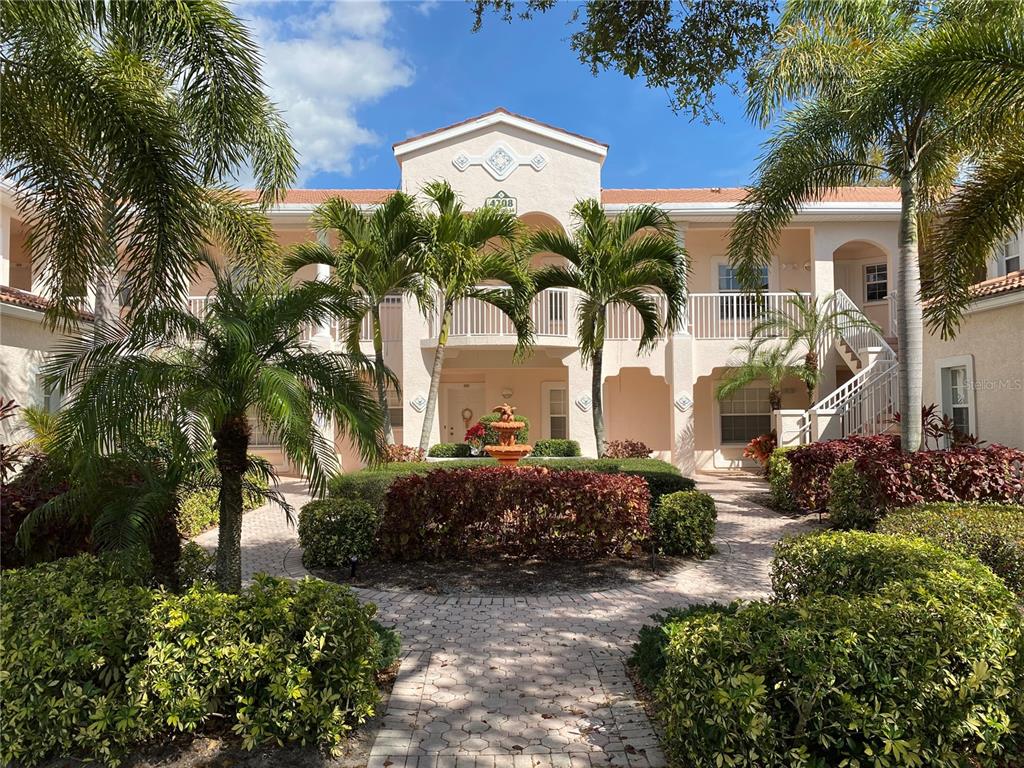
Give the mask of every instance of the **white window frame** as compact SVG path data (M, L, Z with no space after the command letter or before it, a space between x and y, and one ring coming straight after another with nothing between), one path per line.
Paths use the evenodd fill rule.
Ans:
M998 272L999 276L1004 276L1012 272L1019 271L1022 266L1022 251L1023 249L1020 235L1015 235L1003 243L999 248L998 259ZM1012 270L1009 269L1008 262L1012 259L1017 259L1017 266Z
M566 423L566 439L571 439L570 422L570 404L568 398L568 386L566 382L559 382L552 381L541 383L541 397L542 419L541 432L543 439L551 439L551 424L550 393L555 390L560 390L564 392L565 398L565 412L564 416Z
M727 259L723 258L719 258L714 260L711 278L712 283L711 290L712 293L743 293L738 289L733 289L723 290L720 286L720 272L722 268L731 269L733 268ZM766 284L762 290L771 292L775 284L774 261L773 263L764 267L766 274Z
M889 270L887 262L876 262L863 265L862 273L864 304L879 304L887 301L889 293ZM875 269L880 267L885 269L885 278L884 282L886 295L881 298L871 299L868 295L868 288L869 284L876 285L882 281L869 281L868 277L870 269Z
M935 373L936 393L938 402L942 415L952 417L952 403L947 403L944 383L945 371L957 368L964 368L966 372L968 391L967 396L968 418L968 428L971 435L978 436L976 395L974 363L973 355L960 355L937 359L935 365Z
M717 443L720 448L736 447L746 445L749 440L741 442L737 441L725 442L722 430L722 421L723 415L730 415L722 413L722 400L715 398L715 428ZM740 392L744 392L748 389L758 389L763 390L767 393L769 389L767 385L762 383L754 382ZM769 426L767 431L771 431L772 419L772 414L769 404L767 413ZM745 415L765 415L763 414L742 414Z

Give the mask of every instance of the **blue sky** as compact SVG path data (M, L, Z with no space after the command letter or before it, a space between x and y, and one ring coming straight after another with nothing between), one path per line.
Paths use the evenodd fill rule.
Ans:
M472 16L469 4L458 0L417 2L294 2L246 3L239 7L264 49L265 71L273 96L283 107L304 161L299 186L388 188L397 186L399 171L391 151L392 142L501 107L607 142L611 146L603 171L604 187L736 186L749 181L765 134L746 121L741 100L724 91L717 102L722 121L707 126L671 112L668 95L611 71L593 76L568 47L570 4L526 22L505 23L498 15L490 15L479 33L471 33Z

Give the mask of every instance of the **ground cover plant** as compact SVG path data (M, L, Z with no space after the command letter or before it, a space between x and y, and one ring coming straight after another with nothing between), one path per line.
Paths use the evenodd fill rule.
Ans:
M0 626L0 653L6 661L0 691L5 707L5 725L0 734L0 763L33 765L52 757L86 757L113 763L130 747L171 734L226 727L238 735L244 747L296 741L336 748L348 732L372 713L378 697L376 674L394 661L396 638L373 621L374 607L361 605L347 588L314 580L297 582L261 577L237 594L223 593L204 581L179 594L148 588L146 560L130 553L99 558L85 555L5 573Z
M925 541L857 532L812 535L780 544L773 566L774 600L703 606L661 614L658 625L644 628L631 660L640 678L651 688L670 757L682 765L727 765L769 768L800 766L938 766L942 768L1012 765L1021 756L1015 731L1021 719L1024 631L1014 596L987 567Z
M574 470L553 471L544 467L486 467L477 469L442 470L399 477L389 487L385 499L379 538L380 554L386 559L409 560L473 557L493 553L514 556L566 557L583 559L606 555L627 555L636 552L650 540L649 508L650 492L641 477Z

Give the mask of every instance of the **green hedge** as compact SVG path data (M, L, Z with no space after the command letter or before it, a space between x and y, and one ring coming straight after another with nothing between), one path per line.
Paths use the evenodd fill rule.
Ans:
M670 555L693 555L702 559L714 553L713 539L717 514L714 501L708 494L693 490L675 492L663 496L658 504L651 512L650 521L656 542L663 552Z
M977 558L991 569L1020 597L1024 595L1024 506L958 502L924 504L896 510L882 519L877 530L882 533L922 537L960 555Z
M583 470L610 473L621 473L643 477L647 481L651 494L652 509L664 494L675 492L693 490L696 484L692 479L682 476L677 468L668 462L649 458L623 459L606 459L576 458L551 461L541 457L523 459L519 464L527 466L545 466L552 470ZM330 495L336 497L364 499L376 507L381 507L388 488L396 476L413 473L420 474L432 471L496 466L498 462L489 458L454 460L439 462L407 462L382 465L375 468L337 475L331 479L329 487Z
M580 446L578 442L574 440L564 439L542 439L534 442L533 447L532 456L539 457L579 457L582 455Z
M784 511L792 510L796 507L791 486L792 466L786 454L794 450L796 446L776 448L772 453L766 466L766 478L769 484L772 502L775 508Z
M769 768L844 766L960 768L1019 764L1020 753L1016 743L1022 712L1024 629L1014 597L988 569L923 541L858 533L830 534L802 538L783 547L775 564L775 580L781 591L774 601L700 607L663 616L661 625L643 630L632 661L653 688L655 707L662 724L669 758L679 765L724 765Z
M215 489L203 489L190 492L180 500L178 518L178 531L183 538L191 538L219 524L219 492ZM265 498L260 494L246 491L243 495L243 510L250 511L263 505ZM267 490L268 484L261 478L251 475L246 480Z
M485 428L484 445L498 445L500 442L499 433L491 425L495 422L500 420L500 414L494 413L490 413L480 416L479 423L483 424ZM516 414L513 419L525 425L516 432L516 442L520 444L529 444L529 432L530 424L529 419L524 416Z
M207 583L199 583L180 595L141 586L137 572L125 567L123 558L102 559L84 555L5 574L0 615L0 654L5 669L0 678L0 698L4 703L4 726L0 733L0 763L33 765L53 757L81 757L113 762L128 749L148 741L165 741L176 731L195 731L209 725L237 732L247 749L261 744L297 741L336 747L350 729L372 714L378 698L376 673L394 657L394 636L373 623L374 606L361 606L347 588L317 580L290 581L263 577L237 595L221 593Z
M428 451L427 455L432 458L468 458L472 457L470 444L465 443L439 443L431 446ZM415 462L406 462L409 463L417 463Z
M833 468L829 478L829 490L827 508L831 524L836 528L843 530L869 530L873 528L881 516L882 511L870 502L866 480L856 471L854 461L850 460L840 463Z
M364 499L339 497L311 501L299 511L298 536L303 552L303 563L308 567L348 567L353 560L359 562L364 561L374 554L376 535L381 519L380 508Z

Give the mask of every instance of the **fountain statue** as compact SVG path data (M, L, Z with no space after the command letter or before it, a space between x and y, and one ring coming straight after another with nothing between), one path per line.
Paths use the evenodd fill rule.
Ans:
M516 408L506 403L493 409L493 413L499 414L499 420L490 424L499 434L499 444L483 446L487 453L498 461L501 466L515 466L524 456L532 451L533 447L516 443L516 433L525 426L524 422L515 420L513 415Z

